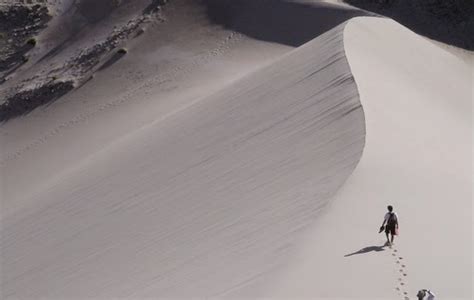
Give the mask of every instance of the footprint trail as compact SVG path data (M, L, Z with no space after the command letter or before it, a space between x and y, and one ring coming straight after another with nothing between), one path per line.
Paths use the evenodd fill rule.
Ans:
M390 246L391 252L391 256L394 258L395 266L398 271L399 275L397 283L395 289L402 298L402 299L406 300L410 300L410 299L407 286L407 279L408 273L406 267L406 266L403 262L403 258L399 253L397 249L392 246L391 248Z

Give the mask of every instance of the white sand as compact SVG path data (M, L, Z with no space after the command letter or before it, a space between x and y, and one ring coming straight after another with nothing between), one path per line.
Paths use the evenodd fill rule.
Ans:
M403 299L395 288L399 287L413 299L416 291L423 288L432 289L442 299L472 299L472 171L471 167L472 115L472 67L447 51L416 35L392 21L372 18L359 18L350 21L345 31L345 47L349 61L361 93L361 99L367 119L367 142L362 159L354 173L335 198L324 216L318 219L293 262L299 266L291 266L280 279L278 296L291 297L328 297L339 296L345 299ZM377 234L387 204L393 204L401 219L401 233L393 250L375 251L348 257L343 256L367 247L383 245L384 237Z
M167 13L169 21L147 31L140 39L134 40L128 45L129 53L118 63L96 74L95 78L84 86L53 103L35 110L27 116L12 120L0 127L2 146L1 159L5 173L3 177L5 198L2 203L4 212L26 205L30 195L56 181L58 177L86 157L98 151L111 142L145 125L218 90L235 80L262 66L291 49L287 46L267 43L249 39L237 33L209 24L201 8L190 5L185 1L175 1L171 11ZM97 35L105 35L111 25L96 24L87 35L65 50L66 54L86 45ZM61 53L52 61L62 61L65 54Z
M209 25L198 8L179 1L169 22L148 32L149 43L138 43L123 60L102 72L91 82L52 105L2 125L1 291L4 298L83 298L203 297L212 296L355 299L403 299L396 287L412 297L418 288L431 288L445 299L471 299L472 291L471 138L472 65L387 19L357 18L294 50L288 46L254 40L229 30ZM396 242L394 257L390 249L343 257L362 248L382 245L383 237L377 233L387 203L393 204L401 217L401 237ZM363 158L344 186L339 190L358 162L364 148ZM143 74L133 73L138 64ZM359 92L366 118L360 107ZM399 265L394 258L403 257Z
M275 267L286 255L288 246L300 230L314 219L318 211L343 183L357 164L363 150L365 125L356 87L345 58L341 26L219 92L173 113L112 144L85 160L34 196L29 206L13 210L3 217L2 242L4 296L9 297L94 297L213 296L229 290Z

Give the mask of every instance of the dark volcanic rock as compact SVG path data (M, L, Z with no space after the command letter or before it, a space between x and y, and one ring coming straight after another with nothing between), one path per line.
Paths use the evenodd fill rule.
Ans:
M71 81L60 81L58 82L51 82L33 89L19 92L11 96L4 102L0 106L0 122L4 122L21 115L27 114L39 106L53 101L59 98L74 88L74 83Z
M153 0L142 12L117 26L110 32L106 38L98 40L93 45L83 48L66 58L52 70L47 67L37 74L23 78L18 76L13 78L17 79L16 84L4 85L7 89L0 90L0 122L5 122L11 119L28 113L40 106L56 100L75 88L83 85L92 78L95 72L105 69L123 58L128 51L124 46L128 40L144 32L146 25L154 20L162 23L161 12L161 6L165 4L166 0ZM5 5L0 7L0 84L6 81L11 74L30 59L27 53L38 43L34 35L44 28L51 18L46 7L39 5L30 6L26 5ZM92 22L99 21L103 18L107 18L112 11L121 4L120 0L83 0L75 2L72 12L75 16L79 12L79 20L83 25L85 21ZM39 60L33 61L32 65L36 65L58 53L66 43L62 43L51 50ZM35 88L25 88L28 84ZM125 5L117 9L126 9ZM71 35L70 40L74 39L75 35Z
M46 6L38 5L30 6L14 5L8 6L0 6L0 83L11 69L17 68L27 61L26 53L36 46L36 40L32 37L43 29L51 18Z

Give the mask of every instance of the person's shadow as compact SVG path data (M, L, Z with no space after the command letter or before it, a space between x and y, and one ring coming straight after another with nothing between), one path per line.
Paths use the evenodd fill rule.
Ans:
M347 254L343 257L347 257L355 255L368 253L371 252L378 252L385 251L384 246L370 246L361 249L355 252L348 254Z

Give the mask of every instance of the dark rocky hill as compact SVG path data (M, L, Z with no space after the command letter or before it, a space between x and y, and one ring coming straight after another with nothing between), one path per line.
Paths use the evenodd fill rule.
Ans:
M348 4L392 18L407 27L416 32L429 38L469 50L474 50L474 1L470 0L345 0Z

